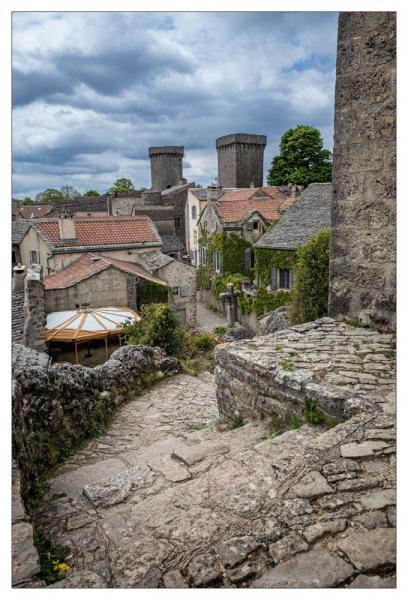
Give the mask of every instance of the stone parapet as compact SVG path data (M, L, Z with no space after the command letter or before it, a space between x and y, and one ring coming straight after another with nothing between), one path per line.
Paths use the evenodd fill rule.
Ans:
M370 403L374 409L395 388L395 336L363 328L358 328L324 317L317 321L291 327L268 336L258 337L250 341L243 341L218 346L216 350L216 368L217 398L221 418L228 421L237 417L255 419L300 412L306 396L311 398L326 415L342 420L352 411L351 407Z

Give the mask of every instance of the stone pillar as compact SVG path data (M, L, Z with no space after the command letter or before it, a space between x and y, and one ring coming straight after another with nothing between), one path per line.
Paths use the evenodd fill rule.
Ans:
M24 282L24 304L23 311L24 317L23 340L23 344L38 351L46 351L46 345L43 336L46 322L45 303L45 295L43 283L40 279L40 273L29 270Z
M396 144L396 14L392 12L346 12L340 14L339 21L336 76L333 179L333 194L329 305L329 315L336 318L350 317L379 328L395 330L396 312L396 170L395 166Z

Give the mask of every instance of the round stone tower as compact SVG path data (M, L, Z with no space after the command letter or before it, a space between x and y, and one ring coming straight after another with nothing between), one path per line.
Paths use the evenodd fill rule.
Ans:
M151 176L152 190L159 191L178 185L183 178L182 159L184 155L184 146L166 146L162 147L149 147L149 155L151 163Z
M263 185L263 163L264 151L268 138L264 135L238 133L221 137L216 140L216 145L218 156L218 184L222 187L232 187L247 188L252 186L259 187Z

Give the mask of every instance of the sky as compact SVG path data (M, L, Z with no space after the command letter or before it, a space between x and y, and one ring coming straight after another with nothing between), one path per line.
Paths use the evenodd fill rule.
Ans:
M75 186L81 193L93 188L103 194L120 176L130 178L136 187L151 187L148 146L184 145L183 171L188 180L208 186L217 175L216 137L241 132L267 135L268 141L265 151L265 176L273 156L279 153L279 138L288 128L303 124L315 126L321 131L326 147L332 149L337 28L337 12L164 13L84 12L14 12L12 45L13 67L13 198L33 197L48 187Z

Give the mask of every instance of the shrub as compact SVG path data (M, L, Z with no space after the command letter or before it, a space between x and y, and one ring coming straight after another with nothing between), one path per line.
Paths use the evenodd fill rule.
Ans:
M291 323L296 324L311 321L327 315L328 303L329 269L329 258L330 232L327 230L321 230L303 246L297 252L297 261L295 265L296 281L294 289L292 293L292 301L289 313Z
M312 425L322 424L325 420L323 413L318 409L314 401L310 397L306 397L303 403L303 413L305 421Z
M222 335L226 333L227 329L227 327L223 325L218 325L220 326L216 326L213 331L215 335Z
M180 322L178 315L166 304L151 304L143 306L141 313L141 320L124 326L124 332L127 338L127 343L131 345L140 344L151 346L159 346L168 354L172 356L180 356L184 350L185 342L185 331Z
M210 334L206 333L202 333L190 336L188 343L191 349L192 353L199 351L205 352L213 350L217 343L216 338Z

